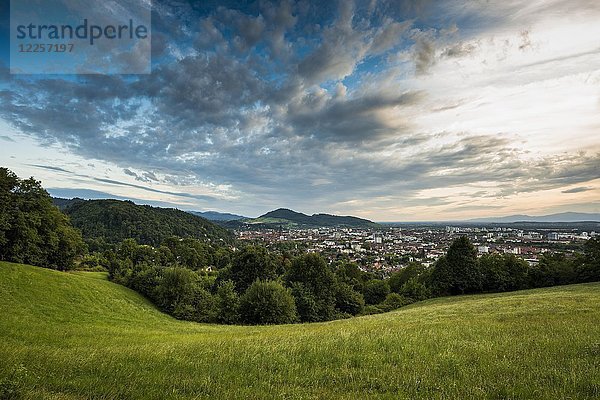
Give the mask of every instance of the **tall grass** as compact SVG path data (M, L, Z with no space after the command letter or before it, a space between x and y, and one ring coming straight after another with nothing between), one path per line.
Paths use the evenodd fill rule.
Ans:
M0 394L4 387L12 388L25 398L38 399L331 399L381 398L386 399L589 399L600 398L600 284L577 285L511 293L435 299L413 305L392 313L316 324L252 327L207 325L178 321L160 312L150 303L131 290L107 281L102 273L64 273L16 264L0 263Z

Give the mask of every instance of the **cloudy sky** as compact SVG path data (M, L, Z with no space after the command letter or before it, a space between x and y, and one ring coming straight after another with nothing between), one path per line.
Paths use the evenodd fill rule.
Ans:
M153 1L152 73L148 75L9 75L7 51L8 7L2 4L2 56L0 68L0 163L24 177L34 175L55 197L128 198L141 203L172 206L188 210L218 210L254 216L282 206L307 213L324 212L355 215L379 221L447 220L522 213L536 215L565 211L600 212L600 2L596 0L417 0L238 2Z

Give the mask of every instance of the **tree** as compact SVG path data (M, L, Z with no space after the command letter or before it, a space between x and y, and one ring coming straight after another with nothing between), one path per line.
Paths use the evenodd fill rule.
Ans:
M256 280L273 280L277 278L276 269L276 264L266 248L255 246L248 246L243 249L234 255L231 267L228 272L228 278L234 282L236 290L241 294L245 292L248 287Z
M529 279L531 287L544 287L568 284L576 282L577 274L573 260L569 259L562 253L544 253L539 259L538 265L529 271Z
M402 287L409 279L420 276L425 272L425 268L422 264L415 262L410 262L407 266L396 272L391 275L389 280L390 290L399 294Z
M239 322L240 318L239 310L240 306L239 296L235 290L234 282L230 280L227 280L220 283L217 290L217 302L219 311L217 319L219 323L228 324L235 324Z
M397 293L389 293L386 297L384 301L380 305L381 311L391 311L397 309L414 302L412 299L408 299L405 297Z
M179 307L179 312L183 314L183 307L190 304L198 286L198 276L192 271L188 269L176 267L166 268L162 271L162 276L156 288L156 299L159 307L169 313L173 313L175 309Z
M363 278L364 274L359 268L357 264L353 262L344 262L336 268L335 273L339 282L345 283L351 285L354 290L362 291L364 282Z
M366 303L371 305L378 304L385 300L386 296L390 293L390 289L389 285L387 281L376 279L368 281L365 285L363 294Z
M363 310L365 305L365 301L363 295L354 290L349 284L343 283L338 283L336 293L336 301L335 305L336 309L343 313L354 315L360 314Z
M600 281L600 237L596 237L588 240L584 247L584 253L580 260L578 260L576 269L577 273L577 278L579 282L591 282Z
M32 178L21 180L12 172L5 168L0 168L0 259L9 261L26 263L59 270L66 270L74 267L75 258L85 252L85 246L79 232L71 226L68 218L53 205L51 197L42 187L40 182Z
M445 257L439 259L435 266L431 276L432 286L438 294L453 294L451 295L470 293L475 293L481 291L481 275L477 258L477 251L471 243L468 238L463 236L453 241Z
M498 254L487 254L482 256L479 260L482 277L482 290L485 292L501 292L506 291L509 285L509 280L508 271L505 265L504 258Z
M403 285L399 293L405 298L409 299L413 302L421 301L426 299L430 296L430 292L426 286L420 282L418 280L416 277L412 277Z
M301 283L308 293L314 298L315 304L315 309L317 316L317 320L324 321L334 318L335 314L335 305L336 283L335 276L321 256L315 253L309 253L297 257L293 259L285 278L286 281L290 287L295 283Z
M297 321L297 314L294 299L289 290L284 287L279 283L274 281L259 281L257 280L248 288L240 300L240 314L243 322L249 324L279 324L292 323Z
M298 315L301 322L313 322L321 320L317 309L317 302L314 295L312 293L302 282L292 282L290 286L292 294L294 298Z

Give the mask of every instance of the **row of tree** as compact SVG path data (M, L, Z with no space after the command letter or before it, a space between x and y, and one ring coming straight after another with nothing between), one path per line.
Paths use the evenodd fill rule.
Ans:
M600 240L594 239L587 242L584 253L570 258L562 254L542 255L539 265L533 266L513 255L487 255L479 258L473 245L464 237L454 241L445 256L440 258L433 267L427 268L418 263L412 263L385 279L361 270L356 264L348 262L330 265L317 253L306 253L290 258L284 253L271 252L260 246L249 246L237 251L216 250L223 254L217 270L209 272L200 268L195 258L185 258L182 254L203 243L194 244L194 240L171 239L158 248L136 244L133 240L124 241L115 252L106 252L105 256L112 280L125 285L145 295L166 312L178 318L204 322L266 324L325 321L357 315L384 312L435 296L507 291L564 284L596 281L600 280Z

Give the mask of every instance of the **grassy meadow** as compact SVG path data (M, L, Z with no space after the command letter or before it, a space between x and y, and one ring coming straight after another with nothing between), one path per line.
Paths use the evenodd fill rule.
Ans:
M160 312L137 293L108 281L103 273L65 273L23 265L0 263L0 393L20 395L28 399L341 399L373 398L394 399L600 399L600 284L585 284L500 294L441 298L415 304L395 312L326 323L257 327L207 325L178 321Z

